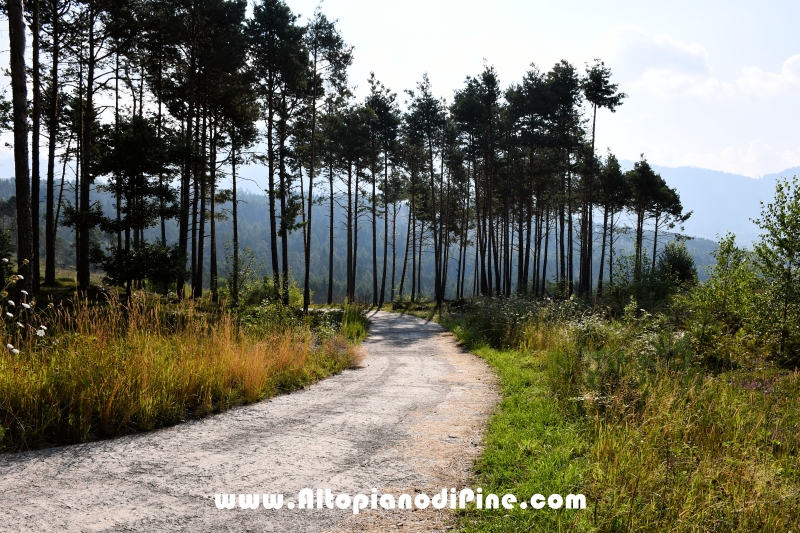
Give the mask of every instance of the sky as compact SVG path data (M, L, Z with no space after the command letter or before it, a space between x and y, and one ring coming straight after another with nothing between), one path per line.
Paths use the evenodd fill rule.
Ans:
M612 79L628 97L615 114L602 109L598 114L597 147L602 154L608 148L621 159L638 159L642 153L653 163L669 167L692 166L757 177L800 165L800 40L797 35L800 1L692 1L650 2L646 1L504 0L369 0L286 0L292 10L306 20L319 4L328 18L337 19L344 40L354 47L354 60L349 76L358 96L364 97L370 72L400 96L428 73L436 93L449 101L468 75L477 76L486 65L495 67L504 86L520 80L532 63L546 71L563 58L581 69L598 57L612 70Z
M563 58L583 71L586 63L600 57L612 71L612 79L628 97L615 113L598 111L596 148L602 155L608 148L620 159L637 160L642 153L652 163L668 167L691 166L757 177L800 165L800 40L797 36L800 1L676 0L668 2L608 0L547 0L323 0L286 0L289 7L305 21L318 5L338 25L345 41L355 49L349 80L359 98L365 97L370 71L404 100L404 90L413 88L427 72L435 93L451 101L454 90L463 87L466 76L476 76L487 66L494 66L504 87L520 80L533 63L544 72ZM0 64L8 65L7 25L4 20L0 29ZM11 151L0 144L0 168L9 167ZM8 78L1 79L9 97ZM11 135L4 134L1 141L8 142Z

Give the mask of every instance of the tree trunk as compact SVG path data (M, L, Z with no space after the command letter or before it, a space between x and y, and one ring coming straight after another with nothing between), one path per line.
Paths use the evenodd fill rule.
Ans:
M433 151L433 142L430 131L428 134L428 146L430 173L431 201L431 229L433 238L434 258L434 297L437 307L441 306L442 300L441 288L442 278L441 256L440 241L437 226L437 218L440 214L440 209L437 205L435 177L435 171ZM421 247L420 249L420 266L421 264Z
M609 233L609 284L613 286L613 262L614 240L613 234L614 228L614 215L613 210L610 214Z
M411 285L411 301L414 302L416 298L417 288L417 277L416 272L417 266L416 255L417 251L416 232L416 227L417 219L415 213L413 198L415 194L413 182L412 184L412 201L410 209L409 216L413 216L412 229L412 257L411 264L412 262Z
M22 0L8 0L9 39L12 94L14 137L15 186L16 195L18 252L17 257L18 271L24 278L17 281L16 288L18 292L22 290L32 292L32 282L31 269L24 266L33 256L33 240L31 216L28 157L27 120L27 93L25 63L25 27Z
M280 234L281 240L281 285L280 289L283 304L288 307L289 303L288 229L291 221L287 221L287 206L286 202L289 186L285 169L286 150L285 146L287 134L286 133L286 115L288 112L286 109L286 92L282 91L282 100L281 119L278 132L279 138L279 190L281 214Z
M236 179L236 133L234 128L231 134L232 143L231 148L232 174L232 203L233 247L232 284L231 296L232 300L231 305L235 308L239 306L239 275L240 271L239 256L238 217L237 182Z
M573 232L572 190L572 176L571 171L568 171L567 196L567 236L568 240L567 244L568 262L568 289L567 296L571 296L574 292L574 268L573 257L574 253Z
M657 250L657 246L659 225L660 213L656 211L655 218L654 232L653 245L653 252L652 259L651 272L654 272L655 268Z
M392 231L392 261L391 284L391 301L394 302L395 296L395 283L396 261L396 228L397 206L396 202L393 202Z
M270 76L267 83L267 92L266 96L267 104L267 127L268 185L270 236L270 247L273 283L273 287L277 292L279 289L279 270L278 247L276 210L275 171L274 136L274 82L272 79L272 73L270 70Z
M330 220L329 229L329 274L328 285L327 304L331 306L333 295L333 284L334 262L334 218L335 214L334 209L334 191L334 184L333 161L331 160L329 167L329 179L330 193L329 216Z
M177 280L177 297L180 301L184 298L185 284L185 266L188 259L188 242L190 207L191 170L194 151L193 146L193 124L195 109L195 81L196 59L195 50L193 46L190 52L189 85L189 93L185 137L188 149L181 178L181 194L179 228L179 252L182 259L182 268Z
M546 217L545 226L545 241L542 259L541 289L542 296L547 295L546 286L547 274L548 256L548 252L550 237L551 226L550 224L551 218L549 213L549 209L546 209L544 215ZM555 270L558 271L558 264L556 261Z
M400 286L398 292L399 297L402 298L405 279L407 269L409 249L410 240L412 228L411 214L410 207L408 213L405 251L401 276Z
M88 5L88 26L89 30L86 87L86 115L83 120L83 139L81 145L82 158L80 188L80 202L79 213L84 216L88 216L91 208L90 197L91 178L90 167L90 157L93 142L92 127L94 120L93 98L94 94L95 60L95 40L94 29L96 12L94 10L94 2L90 1ZM81 218L77 231L80 237L79 239L77 265L78 291L88 291L90 283L90 275L89 254L90 244L89 240L90 228L86 220Z
M207 180L208 176L207 167L207 106L204 105L203 110L202 129L201 140L202 168L199 174L200 207L198 237L196 280L193 297L196 299L202 298L205 242L206 213L207 191Z
M355 189L354 193L355 199L354 203L353 224L353 246L352 253L353 257L352 262L352 277L350 301L355 301L356 297L357 264L358 242L359 218L359 170L358 162L356 163L355 184Z
M314 73L311 105L312 109L309 176L308 205L307 228L307 238L304 253L305 264L304 265L304 313L308 313L308 309L310 304L310 245L312 237L311 229L312 217L313 193L313 183L315 175L316 122L317 78L316 74L317 70L317 56L315 50L312 65Z
M32 68L33 73L32 134L31 218L32 230L32 244L33 252L31 260L32 288L34 293L38 293L40 282L40 262L39 258L40 238L39 224L40 216L40 148L41 114L41 97L40 46L40 0L33 0L33 9L31 30L33 37L33 45Z
M197 250L198 238L198 213L200 193L200 160L204 155L199 141L201 133L200 122L200 114L198 113L195 120L195 136L192 142L195 155L192 166L193 186L191 233L191 288L190 292L193 298L197 296L198 276L198 271L202 269L202 265L198 265L198 254Z
M387 273L388 248L389 244L388 237L388 223L389 215L387 198L388 194L388 150L385 146L384 151L384 196L383 200L384 214L383 212L384 220L383 257L381 283L379 295L378 308L382 307L385 297L385 288Z
M591 160L589 177L588 206L588 222L586 246L586 255L587 259L585 267L584 279L586 280L584 290L588 294L591 290L593 242L593 185L595 169L595 159L594 155L595 145L595 130L597 106L593 105L593 110L592 131Z
M422 297L422 286L421 282L422 272L422 266L423 254L422 256L424 238L425 226L424 221L420 221L420 233L418 241L418 254L417 259L418 263L417 268L417 296L418 302Z
M345 296L347 300L351 299L352 273L353 251L353 228L352 173L352 162L348 160L347 167L347 212L346 231L347 235L346 242L346 287Z
M377 213L376 182L377 178L376 165L375 140L373 137L372 142L371 165L371 175L372 195L371 204L372 226L372 258L373 274L372 278L373 284L373 306L377 307L379 298L378 294L377 245ZM382 301L382 294L380 298Z
M54 192L55 152L58 132L59 86L60 26L60 17L58 11L58 3L54 1L52 14L52 32L51 54L52 58L51 77L52 90L49 114L49 130L48 161L46 191L45 263L45 285L54 286L56 281L55 266L55 254L56 234L54 212Z
M217 136L217 127L215 121L211 131L210 154L210 281L211 301L217 304L219 300L218 289L218 269L217 258L216 235L216 194ZM162 218L162 229L163 227L163 216Z
M608 228L608 208L606 205L604 209L603 232L599 268L597 292L598 297L602 296L604 267L606 244L606 239Z

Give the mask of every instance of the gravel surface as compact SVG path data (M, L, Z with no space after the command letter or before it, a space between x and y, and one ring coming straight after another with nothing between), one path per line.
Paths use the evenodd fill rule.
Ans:
M380 493L426 492L431 495L446 488L469 484L472 462L480 452L486 421L498 399L493 375L482 360L465 352L439 325L409 316L378 312L371 315L371 333L362 346L365 353L361 368L348 370L301 391L167 429L100 442L16 454L0 455L0 532L167 531L387 531L445 531L453 517L448 511L375 510L352 516L352 511L323 509L306 510L216 509L214 495L218 493L283 493L288 501L296 500L300 488L329 488L334 492L371 494L373 487Z

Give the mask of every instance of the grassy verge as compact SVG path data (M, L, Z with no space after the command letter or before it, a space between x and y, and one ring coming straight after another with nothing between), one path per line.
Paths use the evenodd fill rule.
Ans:
M547 510L467 511L460 516L463 531L791 531L800 521L800 374L767 363L715 373L706 371L687 334L677 330L664 318L632 310L620 319L607 319L570 303L525 303L495 300L482 303L460 318L442 320L498 373L503 400L488 429L487 448L475 467L479 483L485 491L528 497L535 493L584 493L588 504L586 511Z
M354 353L352 342L364 335L366 320L358 309L348 309L338 318L335 313L317 313L305 318L294 311L263 307L236 316L226 311L206 312L190 305L168 306L140 297L127 306L78 304L73 307L55 307L37 315L38 323L48 327L46 336L6 336L17 348L0 350L0 450L7 452L94 440L165 426L252 402L304 386L350 366Z
M583 421L565 417L557 401L550 392L547 371L549 365L543 352L529 353L506 349L494 349L475 339L458 324L450 321L449 326L466 343L471 351L485 360L491 366L498 376L502 400L489 424L485 450L475 467L478 482L484 493L515 494L519 500L528 499L535 494L577 494L583 492L583 480L590 466L586 453L589 447ZM461 515L460 524L465 532L538 531L570 531L579 514L587 511L520 510L516 508L510 511L486 510L470 510Z

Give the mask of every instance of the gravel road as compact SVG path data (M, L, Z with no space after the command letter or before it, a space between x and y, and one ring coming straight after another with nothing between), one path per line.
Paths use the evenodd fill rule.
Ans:
M365 356L361 368L348 370L301 391L167 429L105 441L18 454L0 455L0 528L1 532L168 531L310 531L442 531L453 517L446 511L375 510L352 516L352 511L323 509L305 510L217 509L213 495L220 493L283 493L288 501L296 500L300 488L329 488L335 493L372 493L435 492L469 483L472 461L480 453L486 421L498 400L493 375L482 360L465 352L441 326L414 317L378 312L371 315L371 333L362 346Z

